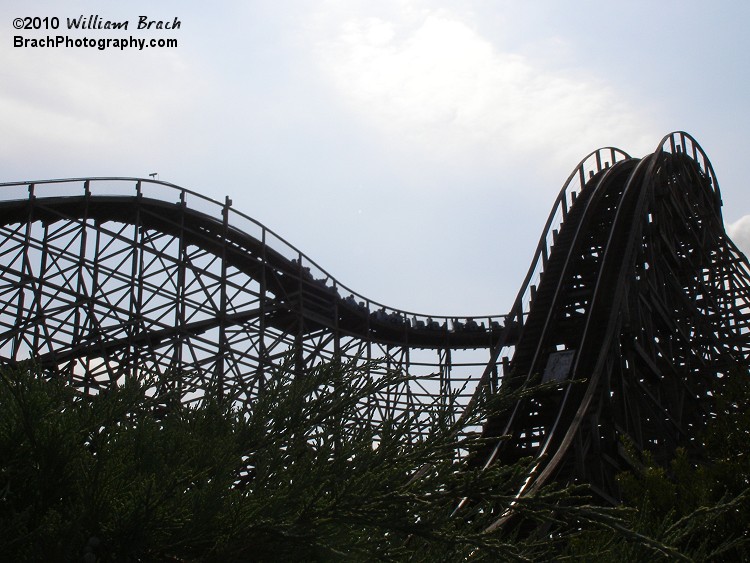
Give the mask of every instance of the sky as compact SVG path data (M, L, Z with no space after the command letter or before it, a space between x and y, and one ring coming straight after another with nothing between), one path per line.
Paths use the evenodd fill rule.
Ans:
M654 151L665 134L682 129L694 135L711 159L722 189L727 230L745 252L750 251L750 194L745 185L745 131L750 130L749 2L719 0L711 4L690 0L612 2L471 0L221 1L211 4L191 1L123 2L4 0L0 12L0 182L84 176L146 177L156 171L161 179L221 200L229 195L235 207L283 236L349 288L389 306L425 314L481 315L506 313L513 302L556 194L579 161L596 147L615 146L637 157ZM74 38L178 39L177 48L116 49L15 47L14 36L30 39L64 34ZM101 21L128 22L128 30L67 30L67 20L92 15ZM60 18L58 30L15 30L15 18ZM142 15L149 21L180 22L179 29L137 30Z

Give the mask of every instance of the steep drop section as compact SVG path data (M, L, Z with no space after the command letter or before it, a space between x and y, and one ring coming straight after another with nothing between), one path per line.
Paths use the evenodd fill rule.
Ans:
M494 446L477 457L484 463L511 462L524 455L536 458L535 471L519 495L529 493L550 480L587 483L604 500L615 503L619 493L614 477L630 463L621 446L624 439L666 461L678 445L699 453L698 433L712 413L712 400L734 370L747 371L750 348L748 263L724 234L718 189L709 162L693 139L682 132L666 137L658 151L642 160L621 162L599 179L588 182L589 199L578 202L582 211L570 210L577 222L566 225L561 234L562 244L555 247L549 263L566 265L547 270L511 362L511 374L526 385L535 378L552 385L534 398L521 401L512 412L489 420L483 434L498 438Z

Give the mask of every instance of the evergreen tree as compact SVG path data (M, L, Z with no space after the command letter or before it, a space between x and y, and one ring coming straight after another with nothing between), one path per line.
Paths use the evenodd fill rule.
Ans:
M639 468L620 474L619 479L625 501L623 510L627 531L613 535L590 529L571 541L569 553L574 560L625 562L664 560L710 561L750 561L750 375L746 368L738 367L729 374L724 390L715 397L714 415L703 433L696 437L705 457L701 460L690 459L684 449L678 449L668 468L656 464L648 451L639 456L631 446L630 455L638 463Z
M478 447L479 436L463 436L445 409L438 406L369 423L354 423L367 397L407 381L396 372L375 380L362 376L362 366L326 365L296 376L290 367L278 368L249 410L236 410L207 396L193 406L151 391L162 387L157 379L127 382L97 395L82 395L58 380L27 369L6 370L0 374L0 556L8 561L304 561L409 560L413 561L498 560L540 560L552 558L583 528L620 525L613 512L587 506L584 497L574 491L547 488L530 498L516 499L514 494L526 477L530 461L473 471L455 453ZM509 407L518 397L501 395L489 403L477 404L459 424L479 424L493 410ZM484 529L511 505L518 522L488 534ZM452 514L461 498L468 498L471 509Z

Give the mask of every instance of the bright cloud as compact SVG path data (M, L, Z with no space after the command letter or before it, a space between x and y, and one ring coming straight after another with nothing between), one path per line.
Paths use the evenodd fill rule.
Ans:
M170 116L179 115L191 101L182 94L189 80L186 65L175 54L165 53L128 55L116 52L105 58L98 53L67 52L61 49L53 52L18 51L3 51L1 61L6 77L12 78L0 83L0 121L3 125L4 133L0 146L6 155L20 158L47 152L59 158L86 155L95 159L105 147L118 147L127 139L127 146L120 149L134 151L132 139L160 133L170 121Z
M750 256L750 215L745 215L735 222L726 226L727 233L732 240L746 256Z
M611 89L591 78L548 71L522 55L501 51L461 19L446 11L432 11L418 19L354 18L340 23L332 40L320 40L318 54L320 63L341 96L362 118L397 144L417 145L439 157L484 154L487 159L509 152L543 154L556 161L573 164L585 154L601 145L616 142L628 151L650 151L657 134L644 124L645 119L619 99Z

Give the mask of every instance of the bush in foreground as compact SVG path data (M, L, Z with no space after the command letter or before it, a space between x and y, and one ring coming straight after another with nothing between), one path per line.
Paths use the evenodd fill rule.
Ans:
M159 380L131 381L96 395L81 395L58 380L23 368L0 372L0 553L7 561L305 561L408 560L414 561L499 560L542 560L569 555L580 560L602 551L602 544L614 541L639 553L680 553L667 536L653 540L638 531L631 516L640 512L590 507L578 490L545 488L533 496L517 500L514 495L528 474L529 459L510 466L493 465L485 470L472 470L454 452L479 448L480 437L460 435L457 425L439 405L371 424L353 423L369 396L406 381L402 375L391 373L375 381L362 375L363 366L326 365L296 377L292 368L280 367L247 412L208 398L191 407L167 395L152 396ZM502 394L486 404L477 404L460 424L480 423L491 413L508 407L519 397ZM488 534L485 529L511 506L515 517L506 525ZM452 514L461 498L469 498L468 509Z

